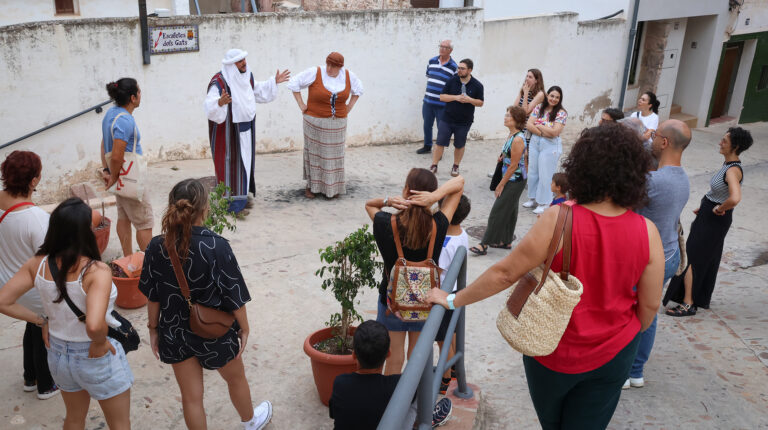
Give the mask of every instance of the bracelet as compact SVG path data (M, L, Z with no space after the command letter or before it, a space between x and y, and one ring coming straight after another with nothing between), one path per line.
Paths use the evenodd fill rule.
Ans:
M387 207L388 206L388 202L389 198L387 195L383 200L383 207Z
M37 315L42 321L42 323L38 324L37 323L35 324L36 326L41 328L48 324L48 318L44 313L43 315L42 313Z
M101 170L106 173L111 173L109 168L107 167L106 167Z

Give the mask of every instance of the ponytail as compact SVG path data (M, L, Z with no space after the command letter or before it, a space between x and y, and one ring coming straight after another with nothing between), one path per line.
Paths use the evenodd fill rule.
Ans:
M653 92L648 91L644 93L642 93L649 97L649 103L651 107L651 111L656 114L658 115L659 108L660 106L660 102L657 97Z
M191 236L193 223L204 214L208 206L208 196L202 184L197 179L186 179L176 184L169 194L169 204L163 216L161 223L161 231L165 238L165 244L166 248L173 246L182 261L188 257L191 241Z
M117 81L108 83L106 89L111 99L115 101L118 106L124 107L131 101L131 97L138 95L139 90L137 81L132 78L122 78Z

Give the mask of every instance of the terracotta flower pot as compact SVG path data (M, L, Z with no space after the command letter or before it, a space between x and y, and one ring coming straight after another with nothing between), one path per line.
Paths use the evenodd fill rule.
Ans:
M328 407L332 391L335 378L341 374L354 372L357 368L357 363L353 358L351 353L346 355L334 355L321 352L317 350L313 347L314 344L333 337L332 332L333 328L329 327L315 332L308 336L304 343L304 351L310 358L315 382L321 402ZM354 333L355 327L351 327L349 331L350 336Z
M126 278L112 277L113 281L117 288L118 294L115 304L121 308L130 309L138 308L145 305L148 301L147 297L142 294L138 287L140 277L130 278Z

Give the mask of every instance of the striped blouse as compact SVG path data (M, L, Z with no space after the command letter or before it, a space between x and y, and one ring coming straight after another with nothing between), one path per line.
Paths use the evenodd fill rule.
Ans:
M724 163L720 170L713 175L710 182L711 189L705 196L707 199L716 204L721 204L727 200L730 195L728 186L725 175L728 169L733 166L737 166L742 172L742 179L739 183L743 183L743 171L741 161L735 161L733 162L728 162Z

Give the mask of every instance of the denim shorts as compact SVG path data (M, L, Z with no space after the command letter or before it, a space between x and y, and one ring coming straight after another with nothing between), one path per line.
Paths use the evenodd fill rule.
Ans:
M408 332L406 331L420 332L423 328L425 322L405 322L403 321L393 314L387 312L387 306L382 303L378 299L378 309L376 321L384 325L388 331L397 331Z
M97 358L87 358L91 342L69 342L50 336L49 340L50 346L48 350L48 362L51 374L58 387L65 392L87 391L94 400L103 400L111 398L124 392L130 388L133 383L134 379L121 344L113 339L109 338L116 351L116 355L109 352L104 356Z

